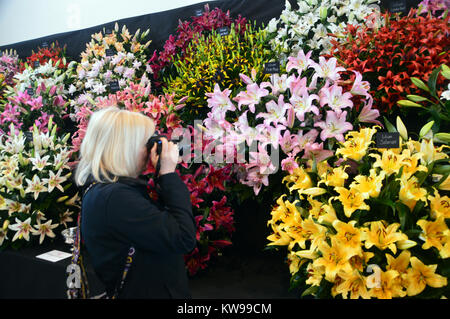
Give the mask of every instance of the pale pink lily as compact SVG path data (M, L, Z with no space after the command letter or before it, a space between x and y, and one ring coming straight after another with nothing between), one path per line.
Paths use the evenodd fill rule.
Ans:
M318 116L319 110L313 103L314 100L319 100L319 98L316 94L309 95L306 88L303 88L299 95L293 95L289 100L291 104L295 111L297 117L299 121L304 121L305 114L311 112Z
M343 88L335 84L330 87L323 87L320 92L320 104L322 108L325 104L335 111L339 111L344 108L353 107L353 102L351 101L352 95L349 91L342 94Z
M305 134L303 134L303 131L299 131L298 136L298 143L301 149L303 149L305 148L307 143L309 143L311 144L315 142L319 134L318 130L314 129L312 129Z
M32 226L30 225L31 221L31 216L24 221L22 221L17 218L15 218L16 224L10 225L9 224L8 228L16 232L12 240L13 242L18 239L24 239L29 242L29 237L30 233L32 230Z
M282 74L281 76L277 74L273 74L271 77L271 82L263 82L260 87L263 88L270 87L272 92L272 95L278 95L279 93L283 93L287 90L288 86L288 79L287 74Z
M300 153L299 136L296 134L291 134L287 129L281 137L280 135L279 143L284 153L286 154L293 153L290 155L295 156L299 151Z
M302 158L307 159L313 159L313 155L317 162L320 162L334 154L333 151L323 149L323 142L321 143L308 143L305 145L304 154Z
M269 185L268 174L262 174L257 167L252 169L248 169L246 166L247 173L248 172L246 176L246 180L240 182L243 184L253 188L255 195L259 195L258 194L262 187L262 185L268 186Z
M297 55L296 57L290 57L288 58L288 62L286 66L286 71L289 72L293 69L297 69L299 74L303 71L307 69L309 66L313 64L313 60L309 59L312 53L312 51L308 52L305 56L304 50L300 50Z
M320 134L321 139L324 141L329 138L336 138L340 142L344 142L344 138L343 134L353 128L352 124L346 121L346 117L347 113L346 111L340 112L331 111L327 111L327 115L325 121L318 122L313 125L316 127L320 127L322 130Z
M233 100L237 102L238 102L238 109L241 110L241 105L248 105L250 111L253 113L255 112L255 105L259 103L261 98L268 95L269 91L263 88L261 88L255 83L247 85L247 90L245 91L240 92Z
M294 170L299 167L298 163L296 161L294 156L290 156L285 159L282 160L281 163L282 170L289 172L289 174L293 174Z
M379 121L377 119L380 115L379 111L376 109L372 109L372 99L370 99L364 106L361 111L358 117L358 121L364 123L374 123L383 127L383 124Z
M255 128L249 126L247 118L247 114L248 110L246 110L238 119L238 121L234 123L234 126L236 130L238 130L239 133L244 136L246 141L247 141L248 145L252 144L254 140L256 140L259 135L259 131Z
M341 67L336 67L337 60L336 58L332 58L328 60L325 59L325 57L321 56L319 58L319 64L312 62L312 66L315 70L317 76L326 79L328 79L334 82L340 78L340 76L339 72L341 71L345 71L345 68Z
M292 95L301 95L304 89L310 90L309 89L311 88L308 88L307 83L307 79L306 77L300 78L302 77L296 77L293 73L287 80L287 84L289 88Z
M251 72L251 78L244 74L239 74L239 75L241 79L246 85L253 84L256 79L257 71L254 69L252 69Z
M230 123L225 120L218 120L211 117L209 117L203 121L206 128L205 136L214 139L218 139L222 137L225 134L226 130L230 129L232 126ZM207 115L210 116L210 114Z
M256 152L249 152L250 157L250 162L247 166L247 168L258 167L259 171L259 173L264 174L270 174L275 171L276 168L272 162L271 158L267 152L265 146L260 143L258 146L258 151Z
M350 91L353 95L361 95L366 97L370 99L372 99L371 95L369 93L370 87L370 83L367 81L362 81L362 74L356 71L352 71L355 75L355 79L352 87Z
M260 135L258 137L260 144L264 147L269 144L271 144L274 148L278 149L279 141L281 135L281 131L285 129L286 129L286 127L280 124L274 127L266 124L265 122L264 124L260 124L255 127L259 131Z
M264 118L267 125L271 124L272 123L276 125L277 123L286 124L286 120L285 115L286 112L290 106L290 104L284 102L284 96L280 95L278 99L278 103L276 103L272 100L266 103L266 107L267 113L260 113L256 115L256 118Z
M208 105L208 107L212 108L212 112L214 113L216 112L225 113L228 111L234 111L235 107L229 98L229 96L231 92L232 91L228 89L224 89L223 91L220 90L220 86L217 84L215 84L214 91L213 93L206 93L205 95L210 98L207 99Z

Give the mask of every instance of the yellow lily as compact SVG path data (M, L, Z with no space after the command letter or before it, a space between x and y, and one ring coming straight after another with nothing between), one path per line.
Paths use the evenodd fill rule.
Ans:
M388 270L384 272L382 271L379 272L379 284L375 287L370 290L371 296L380 299L391 299L397 297L404 297L406 294L399 280L395 280L400 276L398 272L394 270Z
M337 233L335 236L336 240L341 244L349 248L353 255L360 255L361 251L361 234L359 228L355 227L356 221L350 221L349 223L345 223L338 220L335 220L332 225L336 229Z
M314 266L311 262L307 267L307 273L308 273L306 282L305 283L312 286L320 286L320 284L322 280L325 273L325 268L321 266L319 267Z
M447 285L447 278L435 273L437 265L425 265L417 258L413 256L410 260L411 266L407 271L405 278L408 296L414 296L421 293L425 288L428 285L434 288L438 288L443 287Z
M380 195L381 189L383 185L383 181L386 173L381 170L379 175L377 174L376 169L370 169L370 176L360 175L355 176L354 180L349 187L359 191L365 199L368 199L369 197L376 198Z
M360 298L366 299L370 299L370 294L367 289L366 282L366 278L360 274L358 270L355 269L350 272L346 272L340 271L338 275L341 280L338 285L337 283L332 289L332 294L334 298L337 294L341 294L343 299L347 299L350 292L350 299L356 299Z
M450 191L450 174L438 187L439 190L443 190Z
M409 265L410 261L411 254L409 250L405 250L400 253L400 255L396 258L389 254L385 254L387 261L386 271L387 270L394 270L401 274L405 273Z
M362 138L353 138L344 142L341 147L336 150L336 155L340 155L345 159L351 159L356 161L360 161L367 153L367 150L370 143L368 143Z
M377 246L380 250L384 250L388 248L395 254L397 251L396 242L402 240L407 240L408 238L406 235L400 232L397 232L397 230L400 226L400 224L396 223L391 224L386 228L384 221L375 221L370 223L370 229L365 229L363 233L363 240L365 240L365 248L369 249L373 246Z
M438 218L442 216L445 218L450 218L450 198L447 196L440 196L439 192L435 189L434 190L434 196L430 195L429 194L428 199L430 202L431 213L433 218Z
M345 170L348 166L349 165L345 165L347 166L334 168L321 176L321 180L318 182L318 186L319 185L323 183L328 186L341 187L343 186L345 182L348 178L349 177Z
M402 162L404 163L403 168L402 175L408 178L413 175L418 171L428 172L427 166L419 165L420 160L422 156L422 153L417 153L411 154L411 152L409 149L405 149L402 153L403 157Z
M352 267L352 268L356 269L361 272L365 271L364 270L365 264L366 266L368 262L374 255L374 253L370 252L366 252L361 250L361 253L350 258L350 263Z
M298 272L301 265L308 261L306 260L308 259L302 259L295 254L295 252L290 251L288 255L288 261L287 261L291 275L293 275Z
M294 169L293 174L287 175L289 176L284 177L282 181L285 182L287 181L287 185L292 184L292 185L288 187L289 191L291 192L294 190L301 190L305 189L310 188L313 186L310 178L309 175L303 168L299 167L299 168Z
M318 222L321 223L325 223L332 224L334 220L338 219L337 218L336 213L332 205L330 204L323 204L323 206L321 208L321 214L318 218Z
M276 202L277 205L272 209L271 214L272 218L268 221L268 225L270 224L274 224L283 219L283 217L286 218L289 214L289 213L284 201L285 194L284 194L278 198Z
M331 238L331 245L330 247L326 241L324 241L319 245L319 249L322 254L321 257L314 260L313 264L315 267L319 266L323 266L325 269L325 279L331 282L334 282L337 274L340 270L347 272L353 271L350 264L349 265L349 260L353 255L349 249L345 245L340 245L335 238Z
M400 185L399 198L404 204L408 206L411 211L413 211L416 204L419 200L423 201L423 202L427 203L426 199L427 193L426 189L419 187L418 179L414 176L408 179L404 174L399 180L400 181Z
M310 250L314 250L318 247L320 243L326 240L326 238L327 228L323 226L316 223L310 216L309 218L302 221L302 227L304 234L304 236L308 238L311 242Z
M422 234L418 237L426 242L422 245L422 249L428 249L435 246L439 251L442 250L445 243L449 241L450 231L447 226L442 215L434 221L429 221L422 219L417 221L417 225L419 225L422 229Z
M274 245L281 246L285 246L289 244L291 240L291 238L281 229L280 225L272 225L273 234L269 235L267 239L272 242L267 245L269 246Z
M337 199L342 203L344 210L345 215L349 218L357 209L364 210L370 210L370 206L367 205L364 201L364 197L360 192L353 188L349 189L342 187L335 187L335 189L339 194L339 196L335 196L330 199Z
M376 161L373 165L374 168L378 167L382 169L388 176L394 173L398 173L401 167L404 165L403 160L403 155L394 153L391 149L388 149L383 152L381 156L378 154L369 154L369 156L374 158L377 160Z

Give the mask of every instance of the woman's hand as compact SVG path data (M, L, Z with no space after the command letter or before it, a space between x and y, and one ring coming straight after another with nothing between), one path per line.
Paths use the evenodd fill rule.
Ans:
M159 176L170 173L175 172L179 157L179 152L177 144L172 142L168 142L166 138L161 138L162 146L161 155ZM156 142L150 152L150 157L153 167L157 168L156 167L158 161L157 148Z

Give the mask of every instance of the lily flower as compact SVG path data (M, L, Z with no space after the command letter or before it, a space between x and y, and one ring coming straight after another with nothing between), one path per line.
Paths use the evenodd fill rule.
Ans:
M324 141L329 138L335 138L340 142L344 142L344 138L343 134L353 128L352 124L346 121L347 112L345 111L339 113L332 111L327 111L327 115L325 121L318 122L313 125L316 127L320 127L322 130L320 134L321 139Z
M342 94L343 88L335 84L330 87L323 87L320 92L321 92L320 97L320 106L328 105L331 109L335 111L339 111L344 108L353 107L353 102L351 101L352 95L349 91Z
M293 69L297 70L299 74L305 70L311 65L314 63L312 59L310 59L312 52L313 51L309 51L305 56L304 50L300 50L297 55L296 57L290 57L288 58L288 62L286 66L286 71L289 72Z
M427 285L434 288L438 288L447 286L447 278L436 273L437 265L426 265L416 257L411 257L410 261L411 263L411 268L408 269L405 277L406 285L408 296L414 296L420 294L424 290Z
M280 95L278 99L278 103L276 103L272 100L267 103L266 102L266 107L267 113L258 113L255 118L264 118L266 123L269 124L273 123L276 124L280 123L282 124L286 124L286 120L285 115L286 112L290 106L290 104L286 103L284 103L284 96Z
M24 239L29 242L29 237L30 233L32 230L32 226L30 225L31 221L31 216L24 221L22 221L17 218L15 218L16 224L11 225L7 226L12 230L16 232L12 240L12 242L13 242L18 239Z
M328 60L327 61L325 57L321 56L319 58L319 64L315 63L316 62L311 63L311 66L315 69L316 73L315 75L324 79L328 79L332 81L332 82L336 81L341 78L339 72L344 71L345 71L345 68L341 67L336 67L337 60L336 58L332 58Z
M241 105L246 105L248 106L250 111L253 113L255 112L255 105L259 103L261 98L268 95L269 91L263 88L261 88L255 83L247 85L246 91L243 91L238 94L233 100L237 102L238 102L238 109L241 110Z
M363 240L365 240L365 248L369 249L373 246L377 246L380 250L384 250L388 248L396 255L397 249L395 242L408 239L407 235L396 231L400 227L400 223L393 223L386 227L384 221L374 221L369 223L370 225L370 229L366 229L363 235Z
M26 181L28 185L29 186L25 189L25 193L33 193L35 201L36 200L38 199L39 193L47 191L47 189L44 185L44 184L36 174L35 173L32 180L28 180L30 179L26 178Z
M306 88L302 88L299 95L293 95L289 100L292 106L299 121L303 122L305 118L306 113L312 112L316 115L319 115L319 109L313 103L314 100L319 100L319 98L316 94L309 95Z
M33 165L32 170L36 170L41 171L45 168L45 166L49 165L48 161L50 157L51 156L47 155L42 158L40 156L39 152L35 152L35 156L36 157L30 158L30 160Z
M207 100L208 104L208 107L212 108L212 113L216 112L225 113L228 111L234 111L235 107L229 98L229 96L231 92L232 91L228 89L224 89L223 91L220 90L220 86L216 83L214 87L214 92L212 93L206 93L205 95L209 97Z
M314 260L313 264L315 267L322 266L325 268L325 279L331 282L334 282L338 273L341 271L349 272L353 270L348 260L354 255L349 248L344 245L339 244L336 238L333 237L331 240L331 247L325 240L319 245L319 249L322 254L321 257Z
M67 178L65 177L61 177L60 175L62 171L60 170L59 170L56 175L51 169L49 172L49 178L44 178L42 179L43 183L49 184L48 185L48 191L49 193L52 192L55 187L59 189L62 192L64 192L64 190L61 184L67 180Z
M43 241L46 235L47 236L54 239L55 235L52 230L53 229L59 226L57 225L59 224L51 224L52 220L50 220L43 224L39 223L33 227L37 228L30 231L35 235L40 235L40 239L39 242L41 245Z

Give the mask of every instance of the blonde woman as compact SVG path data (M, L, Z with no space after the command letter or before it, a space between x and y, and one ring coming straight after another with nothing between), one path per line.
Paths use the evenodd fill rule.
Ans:
M96 273L105 286L107 295L111 297L117 291L117 298L191 298L183 256L196 246L196 231L189 191L175 171L179 156L177 146L163 138L160 158L160 172L157 180L161 201L155 202L149 197L146 187L146 181L139 178L149 159L155 167L157 161L156 144L148 154L146 143L154 133L155 127L151 119L139 113L111 107L92 113L80 151L80 157L75 176L77 185L86 191L82 201L81 235L91 262ZM122 289L118 290L130 247L136 249Z

